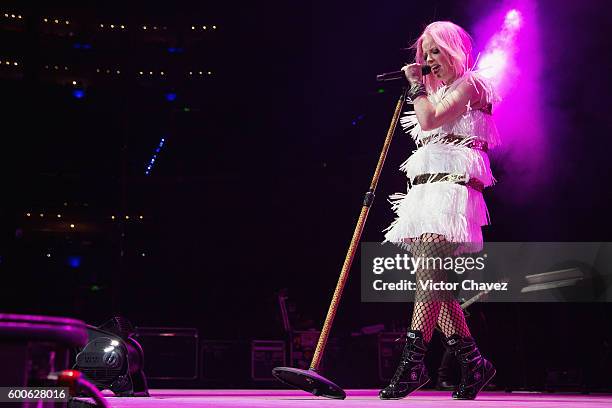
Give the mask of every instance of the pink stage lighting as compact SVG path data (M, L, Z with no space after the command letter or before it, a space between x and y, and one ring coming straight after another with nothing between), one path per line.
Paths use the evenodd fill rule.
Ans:
M476 49L480 50L475 68L491 80L502 100L493 110L502 140L502 147L494 159L500 169L498 173L505 173L507 177L500 177L497 193L506 203L529 205L542 186L546 185L551 174L550 147L546 136L549 123L550 110L545 101L542 70L544 54L540 39L537 2L533 0L503 0L499 6L488 10L483 10L486 14L480 16L473 30L476 39L483 41L476 44Z
M492 36L478 60L477 68L483 75L491 80L499 91L503 94L504 86L503 86L509 70L512 70L514 65L514 57L516 50L516 34L520 30L522 18L521 14L517 9L512 9L506 13L503 25L499 31Z

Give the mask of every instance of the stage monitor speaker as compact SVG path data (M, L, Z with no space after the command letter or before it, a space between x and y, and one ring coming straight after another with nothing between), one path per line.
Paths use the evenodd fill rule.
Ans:
M198 376L198 331L194 328L148 327L136 327L136 336L147 356L144 363L144 369L149 379L154 380L195 380Z

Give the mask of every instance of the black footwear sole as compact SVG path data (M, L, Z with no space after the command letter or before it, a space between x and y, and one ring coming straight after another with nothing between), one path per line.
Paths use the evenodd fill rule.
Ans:
M494 368L493 367L491 375L486 379L476 393L473 398L462 398L453 396L452 398L456 400L474 400L478 394L492 379L496 374L496 369Z
M423 387L424 386L429 383L430 379L428 377L427 381L426 381L418 387L413 390L404 396L398 397L386 398L378 397L382 400L399 400L404 398Z

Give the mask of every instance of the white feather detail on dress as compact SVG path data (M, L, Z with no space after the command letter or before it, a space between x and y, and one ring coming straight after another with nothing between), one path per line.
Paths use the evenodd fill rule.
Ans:
M486 186L491 186L496 182L491 172L489 159L487 154L481 150L473 149L464 146L465 143L460 144L440 143L429 143L413 151L413 154L400 166L400 170L404 171L411 182L418 174L433 173L442 173L465 174L470 177L477 178Z
M410 249L410 240L418 237L424 233L433 233L442 234L450 241L463 243L457 253L478 251L482 249L482 226L490 223L489 214L482 194L474 189L451 182L439 181L420 184L408 189L407 194L398 193L391 196L390 201L397 216L395 220L385 231L385 242L389 241ZM434 173L464 174L466 179L477 178L487 186L493 185L495 181L491 171L487 153L465 146L472 140L479 139L487 142L490 149L500 145L500 138L491 115L479 110L473 110L469 105L467 111L455 120L436 129L425 131L420 127L414 111L407 112L400 119L401 126L415 141L417 148L412 154L400 167L411 181L419 174ZM450 87L442 87L427 97L435 107L443 99L446 93L451 91L464 81L470 81L485 93L485 103L498 103L499 98L488 81L474 71L468 71L465 75L457 80ZM449 134L464 136L463 140L448 143L442 139Z
M474 109L468 106L468 110L462 115L453 121L443 125L439 128L428 131L424 131L419 124L414 111L407 111L400 119L400 123L402 127L413 139L418 146L422 145L424 139L434 136L433 143L437 142L446 135L451 134L459 136L470 137L482 140L487 142L489 148L496 148L501 142L497 128L491 114L486 113L480 110ZM462 83L466 81L477 84L476 89L482 89L485 93L484 103L495 104L501 100L487 79L483 77L474 71L468 71L465 75L458 79L449 86L441 87L434 93L428 96L431 103L435 106L443 99L445 94L452 91Z
M459 252L468 252L479 251L482 247L482 233L481 226L489 224L489 216L487 208L481 193L470 188L450 182L436 182L420 184L412 187L407 194L396 193L390 197L391 205L397 216L396 220L385 230L385 242L391 242L399 244L409 249L410 245L409 239L417 237L424 233L430 232L444 235L447 240L462 243L464 248Z

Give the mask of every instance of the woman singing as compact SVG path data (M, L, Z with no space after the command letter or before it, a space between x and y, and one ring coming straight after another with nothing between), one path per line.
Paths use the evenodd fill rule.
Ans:
M498 100L494 91L486 79L473 69L471 38L464 29L450 22L442 21L429 24L413 46L416 50L416 63L403 67L410 86L408 96L415 109L401 119L402 126L410 132L418 147L400 169L406 172L409 182L409 192L392 196L396 219L386 231L385 240L401 245L417 257L446 257L468 252L476 252L482 249L482 226L489 224L487 208L482 195L483 189L494 184L495 180L491 173L487 152L499 144L499 138L492 116L492 105ZM417 284L413 314L403 353L397 370L389 385L379 393L381 399L399 399L420 388L430 380L423 360L434 329L438 325L445 337L447 345L461 364L461 380L452 397L456 399L474 399L479 391L492 379L496 371L492 364L482 357L466 323L462 309L452 293L424 290ZM447 271L433 268L419 268L416 272L416 280L448 281ZM422 76L422 65L431 67L431 74Z

